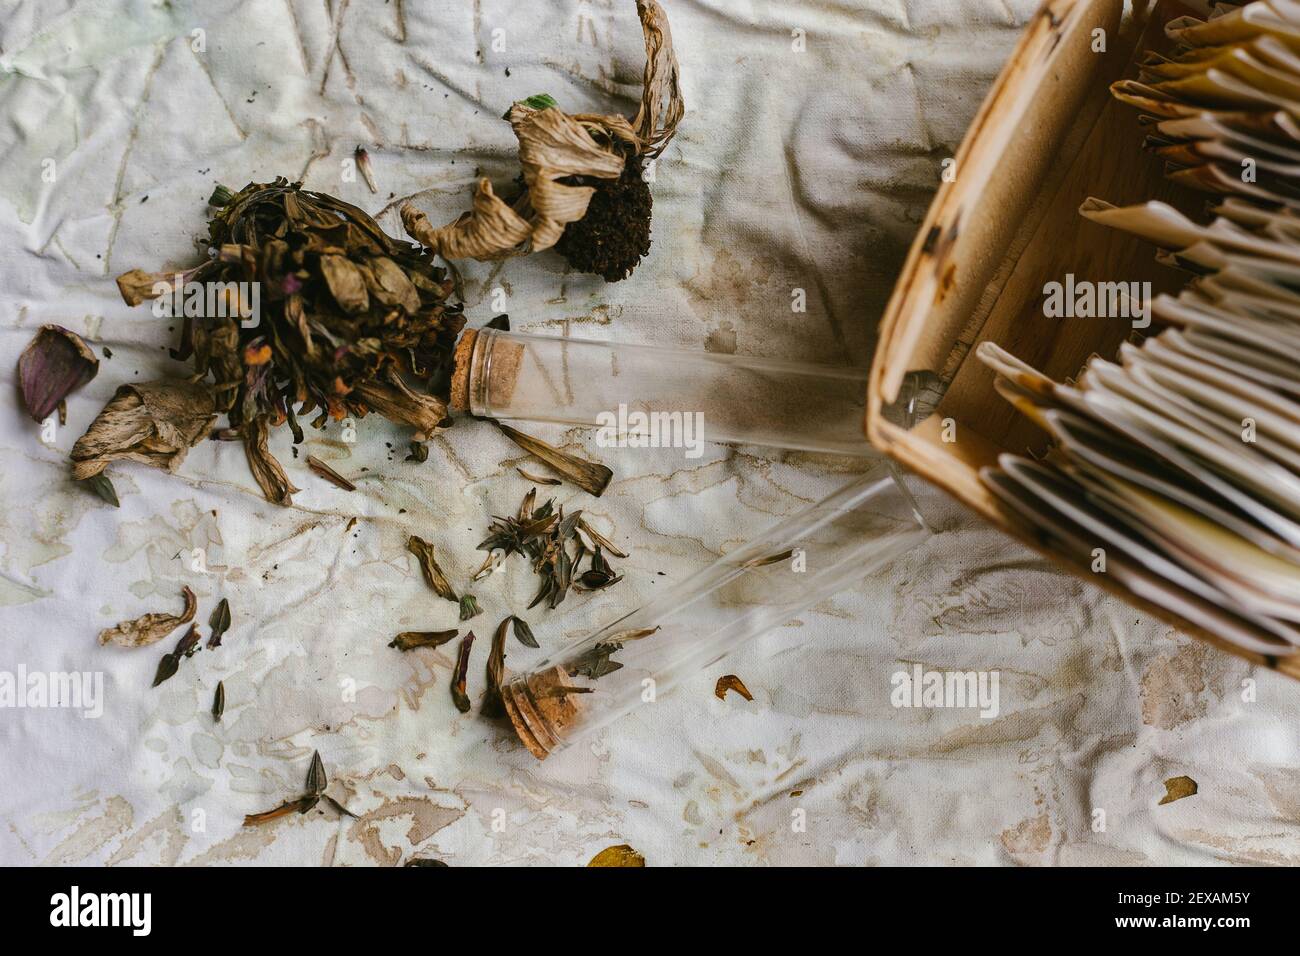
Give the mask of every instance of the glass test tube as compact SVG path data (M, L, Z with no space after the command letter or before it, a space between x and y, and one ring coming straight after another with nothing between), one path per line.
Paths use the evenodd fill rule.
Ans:
M636 610L546 658L540 665L508 682L502 695L512 723L525 745L539 759L631 711L642 703L647 679L653 680L656 696L665 694L684 677L699 673L745 641L784 624L808 608L880 571L927 536L914 515L910 496L878 466L825 499L766 529L758 537Z
M591 426L612 425L625 435L645 434L652 413L692 417L686 424L703 432L695 438L722 443L747 444L877 458L864 433L864 407L869 370L760 358L481 329L476 331L468 364L467 408L475 415L506 420L525 420Z

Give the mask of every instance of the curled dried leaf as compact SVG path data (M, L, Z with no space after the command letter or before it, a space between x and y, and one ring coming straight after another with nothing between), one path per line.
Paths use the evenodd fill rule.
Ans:
M1195 780L1185 775L1180 775L1168 779L1164 781L1166 792L1157 805L1162 805L1195 795L1198 791L1198 786Z
M244 449L251 470L266 499L273 503L284 505L291 503L291 495L299 490L289 479L287 474L268 449L269 425L265 416L259 416L246 424L243 433Z
M528 647L536 649L539 645L530 627L522 618L512 615L509 619L513 625L513 630L516 637L521 643Z
M458 597L435 559L432 545L417 536L412 535L407 541L407 550L417 558L426 583L440 596L449 601L460 603Z
M18 363L19 387L25 406L34 420L41 422L62 405L67 396L94 378L98 370L98 359L82 339L74 333L57 325L44 325L21 354Z
M314 473L346 491L356 491L356 486L324 462L312 455L306 456L306 462L310 470Z
M586 866L591 867L645 867L645 858L629 845L623 844L609 847L599 852Z
M179 626L192 621L197 609L197 600L191 589L186 586L182 590L184 608L180 615L150 613L101 631L98 640L101 645L111 644L124 647L138 647L150 645L164 638Z
M562 451L541 440L525 434L500 422L495 422L500 430L518 446L543 461L565 479L598 498L603 493L614 473L604 465L586 460L570 453Z
M462 713L467 713L471 708L471 703L467 695L467 677L470 654L475 636L471 630L462 640L458 648L457 659L450 688L451 695L456 708Z
M497 197L488 179L479 180L469 212L442 228L433 228L424 215L408 205L400 211L405 229L412 238L445 257L496 260L552 247L570 224L584 217L595 190L580 179L609 180L621 177L629 154L657 157L672 137L684 112L676 62L666 15L655 0L637 0L647 56L640 107L634 123L621 116L587 114L571 115L559 109L550 96L538 96L516 102L506 115L516 136L526 192L511 205Z
M295 800L287 802L272 810L245 816L243 823L245 827L254 826L269 822L294 813L302 814L314 807L320 798L313 796L304 796Z
M214 694L214 699L212 707L212 715L215 722L220 722L223 716L225 707L225 696L224 683L219 681Z
M559 479L551 477L534 475L526 471L521 467L515 468L519 474L527 480L538 484L550 486L557 486L562 483Z
M457 630L419 632L411 631L400 633L387 645L405 652L416 648L425 647L435 648L447 643L457 636Z
M512 619L508 617L503 620L495 631L489 656L486 667L487 691L480 711L487 717L498 717L506 714L502 699L502 689L504 682L505 647L507 631Z
M728 690L735 691L747 701L753 701L753 697L739 677L733 674L721 676L716 683L714 692L716 697L721 700L725 699Z
M189 449L206 437L217 415L212 389L204 383L175 379L164 379L156 382L124 385L118 388L113 397L74 445L71 453L74 479L84 480L102 472L110 461L129 460L172 471L179 467Z

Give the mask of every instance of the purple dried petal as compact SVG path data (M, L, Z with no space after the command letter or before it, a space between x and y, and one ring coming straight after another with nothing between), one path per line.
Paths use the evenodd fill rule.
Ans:
M98 360L81 338L71 331L55 325L47 325L42 327L20 356L18 364L19 382L25 406L36 422L45 421L68 395L94 378L98 370Z

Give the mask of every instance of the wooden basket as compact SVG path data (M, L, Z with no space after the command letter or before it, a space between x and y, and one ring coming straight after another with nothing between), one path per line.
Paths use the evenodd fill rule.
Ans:
M1142 0L1134 17L1122 23L1123 0L1051 0L1036 14L978 113L955 158L955 177L942 185L914 242L883 319L868 392L867 431L876 447L950 493L1007 532L1068 569L1173 626L1231 652L1300 678L1300 655L1277 659L1249 653L1137 597L1116 581L1056 554L982 486L977 471L1002 452L1041 454L1049 439L993 391L994 374L973 355L977 344L989 339L1059 380L1073 378L1093 353L1112 358L1132 332L1128 319L1044 318L1043 286L1073 273L1077 281L1150 281L1153 294L1178 291L1184 277L1155 262L1155 248L1141 240L1084 220L1076 210L1089 195L1124 205L1160 198L1201 219L1207 197L1167 183L1159 160L1143 152L1138 110L1114 101L1108 90L1113 80L1136 75L1136 55L1146 49L1169 50L1162 26L1171 18L1195 11L1165 0L1148 13ZM947 386L937 412L908 431L891 412L910 373L933 373ZM1101 29L1105 52L1093 52Z

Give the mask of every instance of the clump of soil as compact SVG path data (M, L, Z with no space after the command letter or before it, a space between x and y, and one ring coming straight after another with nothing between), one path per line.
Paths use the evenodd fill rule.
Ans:
M648 252L651 244L652 195L643 177L641 157L633 152L628 154L622 175L615 180L581 176L580 184L596 188L582 219L567 224L555 248L576 271L599 275L609 283L625 279Z

